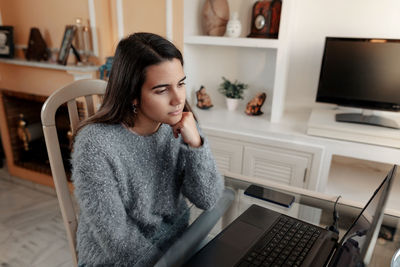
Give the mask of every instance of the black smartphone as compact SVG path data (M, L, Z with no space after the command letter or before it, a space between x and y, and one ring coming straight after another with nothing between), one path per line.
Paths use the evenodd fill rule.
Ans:
M244 194L257 198L271 202L285 207L290 207L293 202L294 202L295 198L294 196L270 189L264 188L260 186L255 185L251 185L245 190Z

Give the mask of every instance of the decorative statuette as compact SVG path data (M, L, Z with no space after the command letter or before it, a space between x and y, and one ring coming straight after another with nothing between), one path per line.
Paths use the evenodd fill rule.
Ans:
M32 123L28 123L25 118L23 114L19 114L19 117L17 130L17 134L20 140L22 141L24 148L25 152L30 150L30 142L31 142L40 138L43 137L43 133L42 126L40 122Z
M38 28L32 28L31 27L29 36L28 47L26 51L25 57L27 60L40 61L42 60L47 61L50 56L50 52L49 51L47 45Z
M226 32L226 36L231 37L239 37L241 33L242 28L241 23L238 19L238 14L239 13L235 12L232 14L232 18L228 21Z
M226 26L229 19L229 8L227 0L206 0L203 7L202 22L204 34L212 36L223 36L226 30Z
M264 93L259 93L247 104L245 112L248 115L260 115L264 113L261 110L261 108L264 103L266 98L266 94Z
M197 104L196 106L201 109L208 109L212 107L213 107L213 105L210 97L206 92L206 90L204 86L201 86L199 90L197 91L196 92Z

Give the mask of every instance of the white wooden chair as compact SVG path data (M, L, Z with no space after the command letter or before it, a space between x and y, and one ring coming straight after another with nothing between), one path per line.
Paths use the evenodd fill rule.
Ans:
M68 185L67 178L63 162L56 128L55 115L58 108L65 103L67 103L72 132L75 133L79 120L78 111L76 99L84 97L86 103L87 115L92 115L95 111L92 95L103 95L106 87L106 82L101 80L79 80L59 89L49 96L43 105L41 113L41 117L44 135L50 163L51 170L62 215L67 234L69 245L72 253L74 266L77 266L76 240L77 220L77 212L75 211ZM184 263L195 251L198 246L205 238L219 219L230 206L234 198L234 194L232 190L226 188L222 197L213 209L202 212L198 218L194 221L177 241L172 246L158 262L155 266L178 266Z
M76 99L84 97L86 104L86 109L89 116L95 113L93 95L103 95L105 91L107 83L101 80L79 80L57 90L46 100L42 108L41 115L42 125L48 154L53 178L58 199L64 223L67 233L68 242L73 255L73 264L77 267L76 241L77 219L77 215L73 205L61 153L60 145L57 133L55 115L58 108L63 104L67 103L72 133L76 131L77 126L79 122L78 108Z

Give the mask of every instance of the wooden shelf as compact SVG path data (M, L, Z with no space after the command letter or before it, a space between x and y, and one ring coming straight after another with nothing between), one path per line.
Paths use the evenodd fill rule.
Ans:
M68 71L85 72L94 72L98 70L99 66L91 65L86 66L70 65L62 65L50 62L26 61L28 60L20 59L8 59L1 58L0 63L12 64L15 65L32 67L43 68L58 70Z

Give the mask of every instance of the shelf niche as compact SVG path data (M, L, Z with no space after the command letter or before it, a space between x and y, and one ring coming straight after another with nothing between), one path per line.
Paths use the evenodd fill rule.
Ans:
M195 91L199 90L201 84L205 87L212 100L214 105L224 108L226 108L225 97L218 92L219 84L223 82L222 77L228 78L232 82L236 80L248 84L248 88L244 92L244 99L238 108L244 110L248 101L249 101L259 92L266 92L267 98L262 108L264 113L270 114L274 83L276 55L275 49L257 49L232 47L210 46L186 46L185 51L191 55L190 60L186 60L185 65L186 73L188 77L187 89L190 93L189 98L192 105L196 105ZM197 75L200 68L202 70L201 75Z

